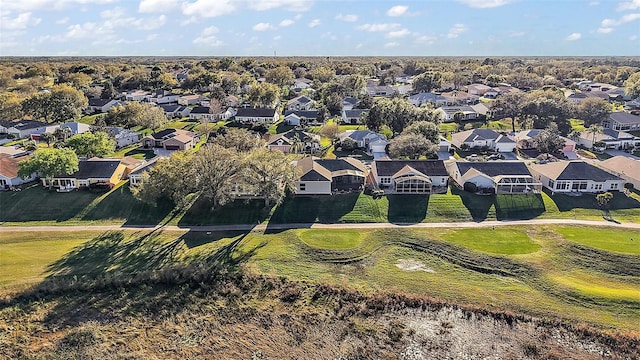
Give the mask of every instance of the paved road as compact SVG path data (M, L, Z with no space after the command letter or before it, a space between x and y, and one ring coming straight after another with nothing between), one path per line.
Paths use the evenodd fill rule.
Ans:
M146 226L108 225L101 225L53 226L0 226L0 232L58 231L98 231L121 230L141 231L150 230L179 231L260 231L314 228L312 229L370 229L393 228L476 228L500 226L531 225L548 225L552 224L571 225L606 226L640 230L640 223L618 223L602 221L563 219L534 219L532 220L497 221L469 222L422 223L412 224L376 223L339 224L299 223L290 224L230 225L208 226L158 226L150 225Z

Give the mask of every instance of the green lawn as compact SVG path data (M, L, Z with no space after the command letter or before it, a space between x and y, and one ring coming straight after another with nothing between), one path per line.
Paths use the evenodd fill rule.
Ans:
M262 200L237 200L212 212L210 201L199 199L178 214L167 201L160 201L157 207L146 205L133 198L126 183L108 192L101 190L81 190L68 193L58 193L34 184L20 192L0 192L0 221L18 225L30 222L57 224L91 222L148 225L157 224L163 221L189 225L250 224L266 222L281 223L356 223L379 222L405 223L528 219L541 218L553 218L601 220L604 214L598 207L593 194L576 197L559 194L552 195L548 193L519 195L478 195L462 191L454 187L446 194L419 195L390 195L375 200L370 196L360 193L349 194L289 197L279 206L266 209ZM615 221L630 222L640 222L640 202L636 198L615 192L608 215ZM142 158L149 153L130 150L126 154Z
M563 233L581 231L587 236L593 231L602 231L612 238L626 237L625 231L613 228L573 228L565 226L521 226L496 229L379 229L325 230L307 229L242 233L232 232L210 234L194 232L108 232L104 233L74 232L0 233L0 245L7 256L0 257L0 293L9 293L60 276L82 279L103 276L125 277L145 271L193 261L222 262L233 259L252 271L306 281L315 281L356 288L365 292L386 291L426 296L490 309L565 319L573 323L584 322L612 329L640 331L640 270L640 258L634 255L619 255L629 251L626 244L609 243L611 251L595 250L599 256L592 256L594 264L576 261L586 254L583 248L567 246ZM403 266L409 261L420 266L409 269Z
M597 229L585 227L560 227L557 231L566 239L583 245L603 250L636 255L640 255L640 230L620 230L613 232L609 229Z
M445 236L446 240L459 245L475 250L489 253L510 255L521 254L529 254L540 250L541 246L535 242L522 230L508 229L503 228L491 229L481 228L483 229L462 229L453 231Z

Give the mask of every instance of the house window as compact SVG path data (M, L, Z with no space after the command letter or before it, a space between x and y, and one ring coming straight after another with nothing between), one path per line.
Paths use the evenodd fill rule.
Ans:
M558 181L556 184L556 190L565 190L569 189L569 182L565 181Z
M302 191L306 191L306 183L300 183L299 186L299 190Z
M553 180L549 180L548 185L549 188L553 189L554 187L554 182Z
M615 190L619 189L618 188L618 183L615 183L611 184L611 185L610 189Z

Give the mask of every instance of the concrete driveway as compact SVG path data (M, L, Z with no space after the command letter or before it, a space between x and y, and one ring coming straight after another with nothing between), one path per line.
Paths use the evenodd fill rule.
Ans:
M504 160L518 160L517 155L513 152L503 152L499 153L504 157Z
M618 150L607 150L604 152L612 156L622 156L630 158L636 160L640 160L640 157L638 157L624 151Z

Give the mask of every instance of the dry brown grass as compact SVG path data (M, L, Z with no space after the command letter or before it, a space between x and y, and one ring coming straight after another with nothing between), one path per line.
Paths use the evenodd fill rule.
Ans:
M248 274L232 267L223 269L192 265L147 272L131 278L109 277L82 280L61 278L49 281L29 292L0 302L0 357L36 359L188 359L195 358L292 359L319 358L374 359L480 358L487 357L521 359L555 358L562 359L637 358L640 354L640 337L635 334L610 333L585 326L538 320L514 313L490 311L481 308L451 304L431 298L381 292L369 295L341 286L290 281L279 277Z

